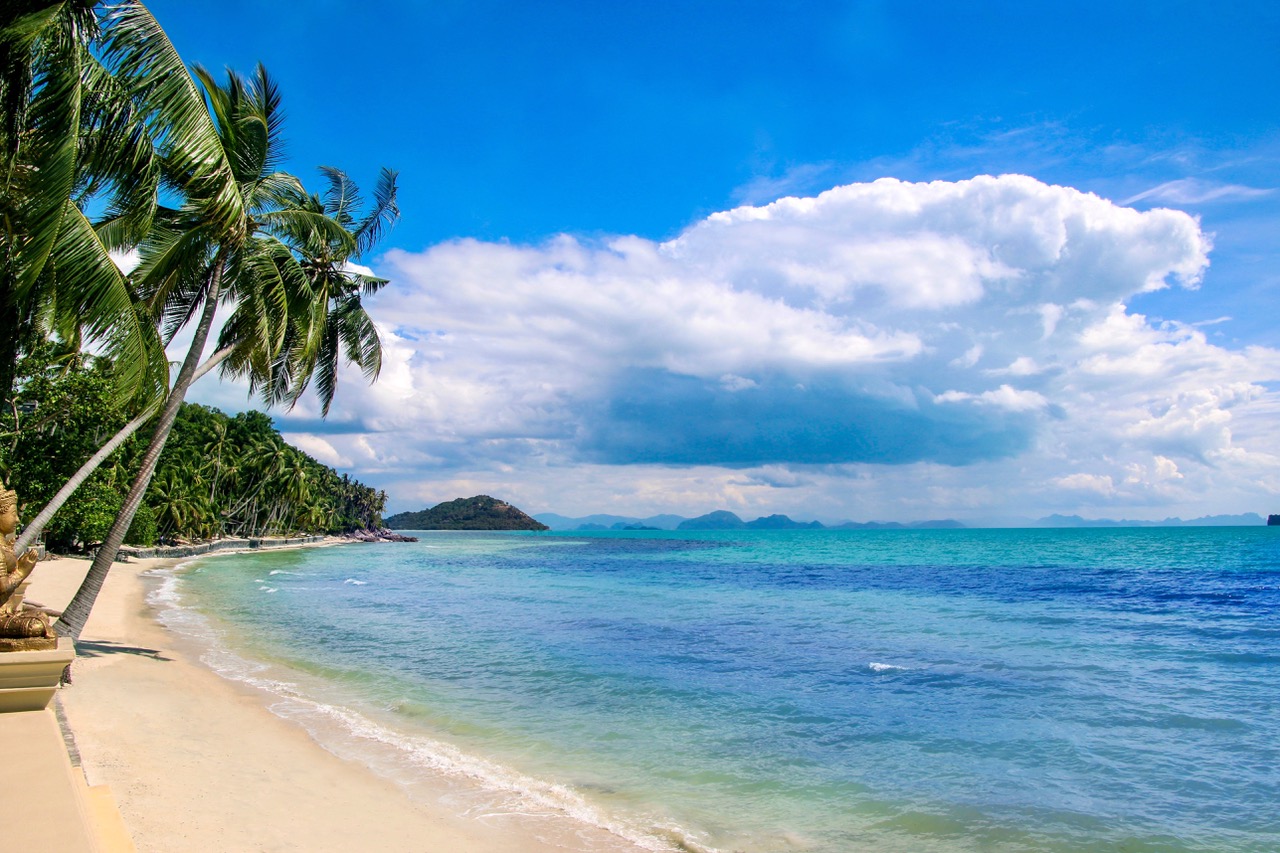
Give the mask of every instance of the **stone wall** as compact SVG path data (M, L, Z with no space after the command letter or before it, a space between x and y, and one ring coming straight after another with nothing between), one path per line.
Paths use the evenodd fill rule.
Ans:
M292 538L235 538L221 539L193 545L145 548L121 547L118 553L118 559L177 558L197 556L223 550L242 550L265 549L294 545L309 544L325 541L324 535Z

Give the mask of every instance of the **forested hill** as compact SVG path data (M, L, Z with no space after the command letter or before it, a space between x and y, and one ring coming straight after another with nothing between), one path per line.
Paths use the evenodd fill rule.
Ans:
M324 465L284 441L267 415L253 410L230 417L215 408L184 403L146 498L161 533L173 532L186 537L224 535L250 536L292 533L338 533L380 526L386 495Z
M514 506L486 495L481 495L468 498L461 498L439 504L431 508L416 512L406 512L393 515L386 519L385 524L392 529L425 530L546 530L551 529L532 518Z

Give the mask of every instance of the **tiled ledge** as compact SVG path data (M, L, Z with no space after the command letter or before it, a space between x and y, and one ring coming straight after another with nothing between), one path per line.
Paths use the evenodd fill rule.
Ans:
M5 765L11 774L6 785L5 849L63 851L71 853L131 853L135 850L109 792L102 786L88 788L80 771L71 765L56 719L50 710L12 712L0 715L0 753L5 755Z
M2 838L5 850L44 850L74 853L134 853L134 848L109 791L104 786L88 787L81 771L71 763L61 729L49 704L58 687L62 671L75 658L70 639L61 638L56 649L37 651L10 651L0 653L0 753L6 773L4 802L6 817Z

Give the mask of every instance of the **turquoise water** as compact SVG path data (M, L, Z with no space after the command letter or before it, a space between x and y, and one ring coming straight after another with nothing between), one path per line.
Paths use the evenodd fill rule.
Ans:
M1280 528L1099 529L546 534L423 533L418 544L382 544L221 557L201 562L175 580L179 600L211 616L224 672L275 687L284 715L323 714L347 727L349 753L411 785L413 773L453 772L509 798L527 796L650 847L758 851L1274 851L1280 849Z

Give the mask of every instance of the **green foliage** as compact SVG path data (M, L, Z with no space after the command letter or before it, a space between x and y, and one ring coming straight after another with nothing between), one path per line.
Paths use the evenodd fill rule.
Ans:
M19 493L21 519L29 521L92 454L124 425L130 414L119 402L109 361L69 352L44 342L18 362L13 406L0 414L0 475ZM104 534L103 517L108 528L121 503L120 496L127 484L131 462L140 448L131 440L118 449L57 513L45 530L46 544L62 550L74 543L100 541Z
M91 340L119 360L115 377L124 396L154 393L164 378L164 359L153 324L138 310L134 292L108 253L132 245L149 228L160 184L160 159L152 143L147 108L139 98L153 82L124 70L96 48L108 10L103 3L77 2L8 2L0 16L0 329L0 402L9 404L16 380L14 368L19 355L53 333L68 341ZM98 228L84 214L89 207L106 211ZM125 33L127 26L109 26L108 31Z
M268 404L294 401L312 383L327 414L342 357L374 379L381 364L381 342L360 301L386 282L348 269L397 219L395 173L384 169L367 212L351 179L336 169L326 169L327 195L309 195L297 178L278 170L283 160L281 96L263 67L246 77L229 71L223 83L201 68L188 70L145 5L129 0L108 5L87 0L10 3L0 14L0 329L0 475L20 492L27 521L148 401L182 401L219 303L231 307L216 344L224 374L247 379ZM144 492L147 517L131 528L133 538L344 530L377 524L386 497L327 468L285 444L265 416L250 413L232 419L215 410L181 410L178 432L152 473L174 411L171 405L157 421L153 450L131 437L87 479L45 527L46 541L63 547L103 539L102 515L120 509L103 554L106 567ZM169 368L161 344L198 316L190 362L169 387ZM109 250L137 249L141 262L126 278L114 264ZM86 340L113 358L115 366L77 352ZM54 352L51 341L65 342L65 352Z
M339 474L285 443L266 415L252 410L231 418L214 408L188 404L182 407L146 498L133 520L125 541L138 545L153 545L160 535L186 538L297 533L336 533L380 525L386 495ZM90 456L126 422L132 413L119 405L110 364L106 360L66 353L47 343L19 363L14 407L0 414L0 474L20 495L22 520L29 521ZM130 438L71 497L44 529L45 545L58 552L102 541L122 504L143 449L141 440Z
M157 542L158 532L154 511L144 503L136 513L125 539L127 543L139 546L152 546Z
M89 545L100 542L104 539L123 502L123 496L103 478L95 476L82 485L45 528L46 544L55 550L65 550L76 541Z
M161 537L204 538L222 535L251 536L300 533L338 533L380 525L386 495L341 475L284 442L267 416L254 410L231 417L214 408L189 403L183 406L162 455L145 503L154 513Z

